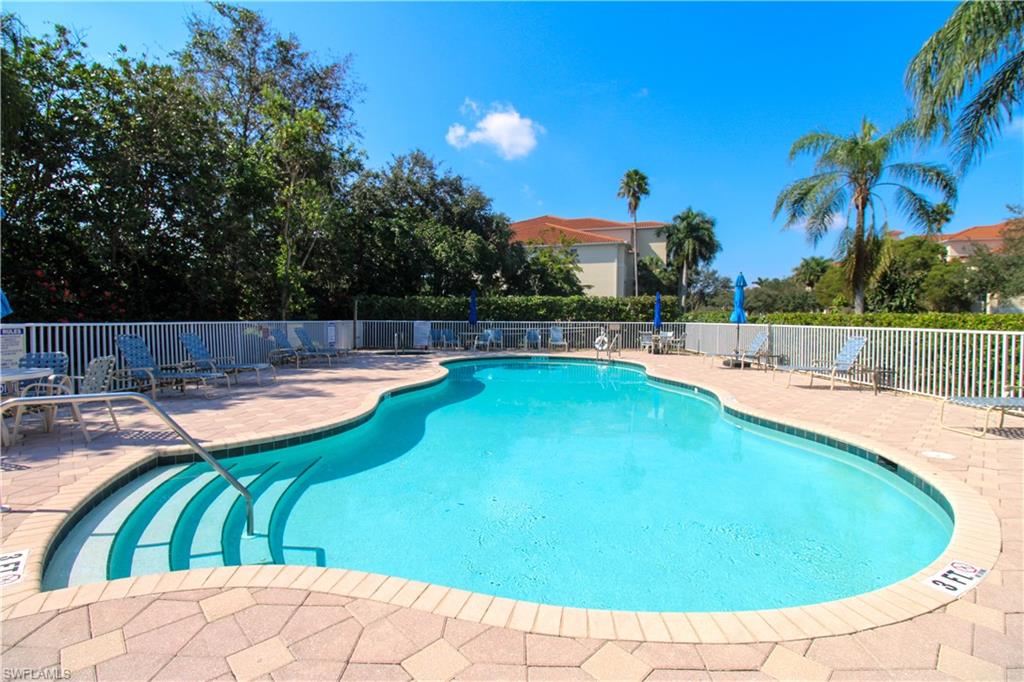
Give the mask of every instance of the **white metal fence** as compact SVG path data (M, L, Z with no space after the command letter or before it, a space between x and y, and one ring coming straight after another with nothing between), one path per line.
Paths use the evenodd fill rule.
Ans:
M890 368L893 389L943 398L952 395L990 396L1001 395L1015 385L1024 385L1024 332L777 325L740 325L705 323L665 323L662 328L684 338L686 350L703 353L726 353L745 348L759 331L769 331L770 352L790 364L808 364L832 359L848 336L863 335L868 340L861 358L862 365ZM356 324L354 344L352 321L169 322L137 323L32 323L24 325L26 351L63 351L69 355L71 372L80 374L92 356L118 355L115 340L118 334L131 333L143 336L159 363L177 363L188 358L177 336L183 332L199 333L215 356L232 355L240 362L262 362L274 345L269 330L304 327L319 344L374 349L411 349L413 342L413 321L361 321ZM474 326L464 321L432 321L431 328L451 330L457 337L488 329L503 329L506 348L519 345L527 329L539 329L545 346L550 326L561 325L571 348L590 348L603 327L613 339L618 334L622 349L639 349L641 333L653 331L652 323L616 322L484 321Z

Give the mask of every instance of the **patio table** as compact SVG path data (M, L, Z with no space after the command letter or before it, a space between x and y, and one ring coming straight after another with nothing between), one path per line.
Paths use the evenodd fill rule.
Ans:
M17 397L17 387L21 382L48 378L53 372L52 368L12 368L10 369L0 369L0 383L7 389L3 395L4 398ZM0 440L5 445L10 444L11 438L5 423L0 414Z

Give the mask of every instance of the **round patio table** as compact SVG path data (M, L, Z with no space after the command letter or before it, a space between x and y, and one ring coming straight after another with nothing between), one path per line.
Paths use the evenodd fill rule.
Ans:
M38 379L45 379L53 373L52 368L13 368L9 369L0 369L0 381L7 390L4 394L4 398L11 397L17 397L17 387L20 382ZM0 440L5 444L9 444L11 439L5 423L0 414Z

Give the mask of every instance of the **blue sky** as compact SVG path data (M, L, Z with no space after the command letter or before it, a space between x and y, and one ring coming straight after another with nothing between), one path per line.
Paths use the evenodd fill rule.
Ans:
M325 57L353 53L355 73L366 89L356 115L370 163L380 164L417 146L480 186L512 220L543 214L627 219L625 203L615 196L619 178L629 168L639 168L650 176L652 195L641 204L640 219L667 220L689 205L715 216L724 249L713 266L729 276L742 269L748 277L786 275L803 255L831 255L833 238L812 249L799 231L785 231L770 217L776 195L786 183L810 172L810 161L787 161L791 141L812 128L851 132L865 115L886 128L904 118L910 104L901 81L908 60L955 7L950 3L577 3L385 4L280 2L248 5L264 12L279 31L294 33L306 48ZM186 42L185 15L206 6L186 3L8 3L33 33L43 33L56 21L82 31L94 56L103 59L122 42L132 51L162 58ZM1007 203L1024 203L1024 128L1019 117L1000 142L961 183L959 205L948 232L1005 219ZM921 160L945 161L945 149L935 147L912 154Z

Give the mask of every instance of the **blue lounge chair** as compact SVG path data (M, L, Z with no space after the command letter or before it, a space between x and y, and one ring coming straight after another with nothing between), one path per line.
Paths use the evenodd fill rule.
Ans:
M552 325L549 330L549 350L553 350L560 347L568 351L569 347L568 343L564 336L564 331L559 325Z
M789 372L789 381L786 386L791 385L793 375L797 372L810 372L810 385L813 385L814 373L830 374L831 383L830 389L834 389L836 378L844 374L852 387L852 375L855 369L858 357L866 345L867 337L853 336L848 338L831 363L824 363L808 365L779 365L773 368L773 377L776 370Z
M304 351L312 353L318 353L326 356L329 358L340 358L348 355L348 351L344 349L340 349L333 347L322 347L317 344L303 327L295 328L296 337L297 335Z
M454 332L450 329L440 329L432 328L430 335L430 346L434 349L441 349L456 348L458 345Z
M271 363L236 363L234 356L212 356L205 343L199 335L194 333L180 333L179 339L185 347L196 368L203 371L223 372L229 375L234 374L236 378L241 371L253 371L258 384L262 385L260 372L269 370L276 380L276 371Z
M1024 386L1012 386L1007 389L1007 395L1000 397L978 397L958 396L950 397L943 402L940 411L940 425L945 429L974 437L983 438L988 434L991 413L998 410L1000 416L998 428L1003 428L1006 412L1011 411L1020 416L1024 416L1024 395L1010 395L1014 392L1020 393L1024 390ZM948 425L945 421L945 409L948 404L970 407L985 410L985 420L983 428L980 434L974 429L966 429Z
M331 356L325 353L295 349L292 345L287 336L287 332L279 328L270 330L277 347L270 351L269 358L271 362L278 360L294 360L297 369L300 367L300 361L303 359L326 359L329 366L331 363Z
M541 349L541 334L539 329L528 329L525 333L523 340L523 348L528 349L531 345L535 346L538 351Z
M709 353L708 355L712 360L712 364L716 358L732 358L741 362L741 368L745 366L744 361L756 362L762 355L762 349L767 342L768 338L767 332L761 331L753 338L747 348L743 352L721 353Z
M447 328L443 330L443 334L444 342L449 348L458 348L460 344L453 329Z
M140 336L132 334L116 336L116 343L129 368L127 373L142 390L151 390L155 397L160 388L169 385L180 388L183 392L188 384L195 384L204 390L208 388L208 382L223 379L230 385L227 375L219 371L199 371L187 370L181 365L159 365L152 355L146 343Z

